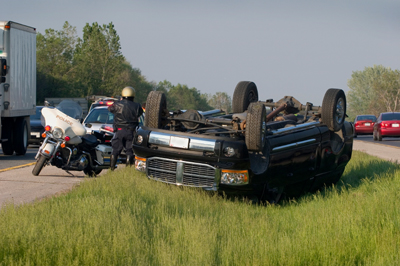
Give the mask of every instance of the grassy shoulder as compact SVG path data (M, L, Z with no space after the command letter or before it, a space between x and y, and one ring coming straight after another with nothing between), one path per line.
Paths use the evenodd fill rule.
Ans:
M7 205L0 210L0 265L311 265L396 265L400 258L400 166L354 150L352 158L338 186L277 205L261 206L241 201L230 201L200 190L170 186L149 180L143 174L130 169L121 169L95 179L87 179L69 193L31 204L19 206Z

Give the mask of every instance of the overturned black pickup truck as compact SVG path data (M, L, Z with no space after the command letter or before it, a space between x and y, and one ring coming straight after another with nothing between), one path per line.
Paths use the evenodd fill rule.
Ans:
M339 181L352 154L353 138L353 125L345 120L346 114L346 97L342 89L327 89L321 106L315 106L311 103L302 104L291 96L287 96L276 102L272 100L259 101L257 88L254 82L242 81L237 84L233 95L232 106L233 112L227 115L219 110L200 112L195 110L177 111L168 111L165 94L154 90L147 96L145 126L138 129L133 146L135 153L135 169L145 173L151 179L170 184L197 187L234 196L243 196L254 200L275 203L283 196L296 197L305 192L315 191L326 185L334 184Z

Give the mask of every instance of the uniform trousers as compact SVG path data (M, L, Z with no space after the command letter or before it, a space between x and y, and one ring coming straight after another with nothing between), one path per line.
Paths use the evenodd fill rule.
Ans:
M122 128L116 131L111 141L112 149L112 155L116 157L117 158L121 153L124 148L127 156L133 156L133 150L132 146L133 142L134 130L130 129Z

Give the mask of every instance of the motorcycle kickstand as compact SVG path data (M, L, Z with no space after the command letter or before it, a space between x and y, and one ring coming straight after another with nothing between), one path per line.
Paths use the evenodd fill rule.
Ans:
M66 172L72 176L74 176L74 174L73 174L67 170L65 170Z

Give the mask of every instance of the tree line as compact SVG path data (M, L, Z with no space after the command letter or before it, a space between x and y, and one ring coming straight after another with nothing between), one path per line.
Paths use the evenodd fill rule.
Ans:
M354 119L356 115L367 114L372 114L376 116L383 112L396 112L400 111L400 70L392 70L391 68L380 65L375 65L372 67L365 67L365 69L361 71L353 71L351 78L348 81L349 92L347 94L348 110L347 112L351 120Z
M141 73L140 69L132 67L121 52L120 39L112 22L100 26L97 22L84 25L82 38L78 38L76 29L66 21L61 30L46 29L44 34L37 33L37 104L42 105L46 97L80 97L89 98L93 95L111 96L118 97L123 87L128 86L134 87L136 91L135 101L142 103L146 101L148 93L153 90L163 91L166 95L169 110L186 109L207 110L214 109L221 109L227 112L231 112L231 98L226 92L218 92L214 94L203 94L195 88L190 88L186 85L179 84L175 85L166 80L160 82L148 81Z

